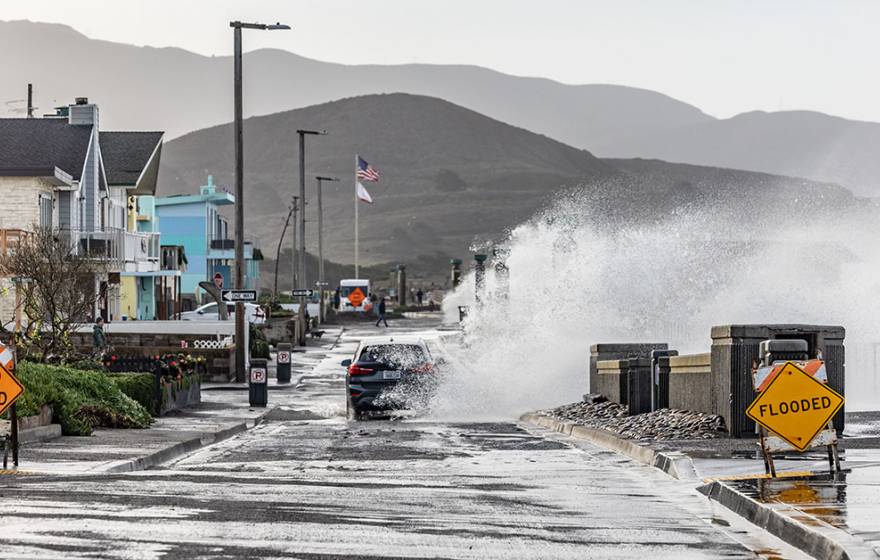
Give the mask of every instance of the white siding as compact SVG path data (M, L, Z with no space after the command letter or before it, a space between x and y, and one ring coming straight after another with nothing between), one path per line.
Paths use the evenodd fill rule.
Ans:
M3 211L0 211L0 229L17 229L30 230L40 222L40 212L39 199L41 194L53 196L54 203L53 214L55 222L57 224L57 197L54 193L54 187L45 179L37 177L0 177L0 200L3 200Z

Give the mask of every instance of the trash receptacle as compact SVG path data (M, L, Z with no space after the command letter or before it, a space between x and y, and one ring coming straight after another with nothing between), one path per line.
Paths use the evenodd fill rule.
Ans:
M292 345L289 343L280 343L277 345L276 362L276 375L278 383L289 383L291 380L291 355Z
M263 407L267 406L268 397L267 368L267 360L263 359L252 359L250 363L249 374L249 403L251 407Z

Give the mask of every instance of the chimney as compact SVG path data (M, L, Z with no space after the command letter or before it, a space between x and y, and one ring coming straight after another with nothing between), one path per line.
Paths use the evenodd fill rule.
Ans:
M215 186L213 180L213 176L209 174L208 177L207 184L201 186L200 191L200 195L208 195L216 193Z
M98 107L94 104L89 104L87 97L76 97L74 104L68 106L69 112L69 116L68 120L70 125L86 125L84 126L98 125Z

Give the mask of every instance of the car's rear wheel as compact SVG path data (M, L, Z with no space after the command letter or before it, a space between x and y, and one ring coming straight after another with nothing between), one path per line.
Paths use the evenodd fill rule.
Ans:
M346 416L348 420L360 420L362 416L360 412L356 409L353 403L350 395L346 397Z

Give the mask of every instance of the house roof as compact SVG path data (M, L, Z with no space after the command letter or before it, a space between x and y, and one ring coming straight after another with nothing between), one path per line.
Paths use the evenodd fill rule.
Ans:
M163 132L137 132L127 131L121 132L109 131L100 133L99 141L107 182L111 186L135 187L133 194L154 194L157 174L151 172L158 170Z
M79 180L83 170L92 132L93 125L69 125L67 119L55 118L28 119L24 118L0 118L0 176L31 176L54 175L56 167L71 176L72 180Z

